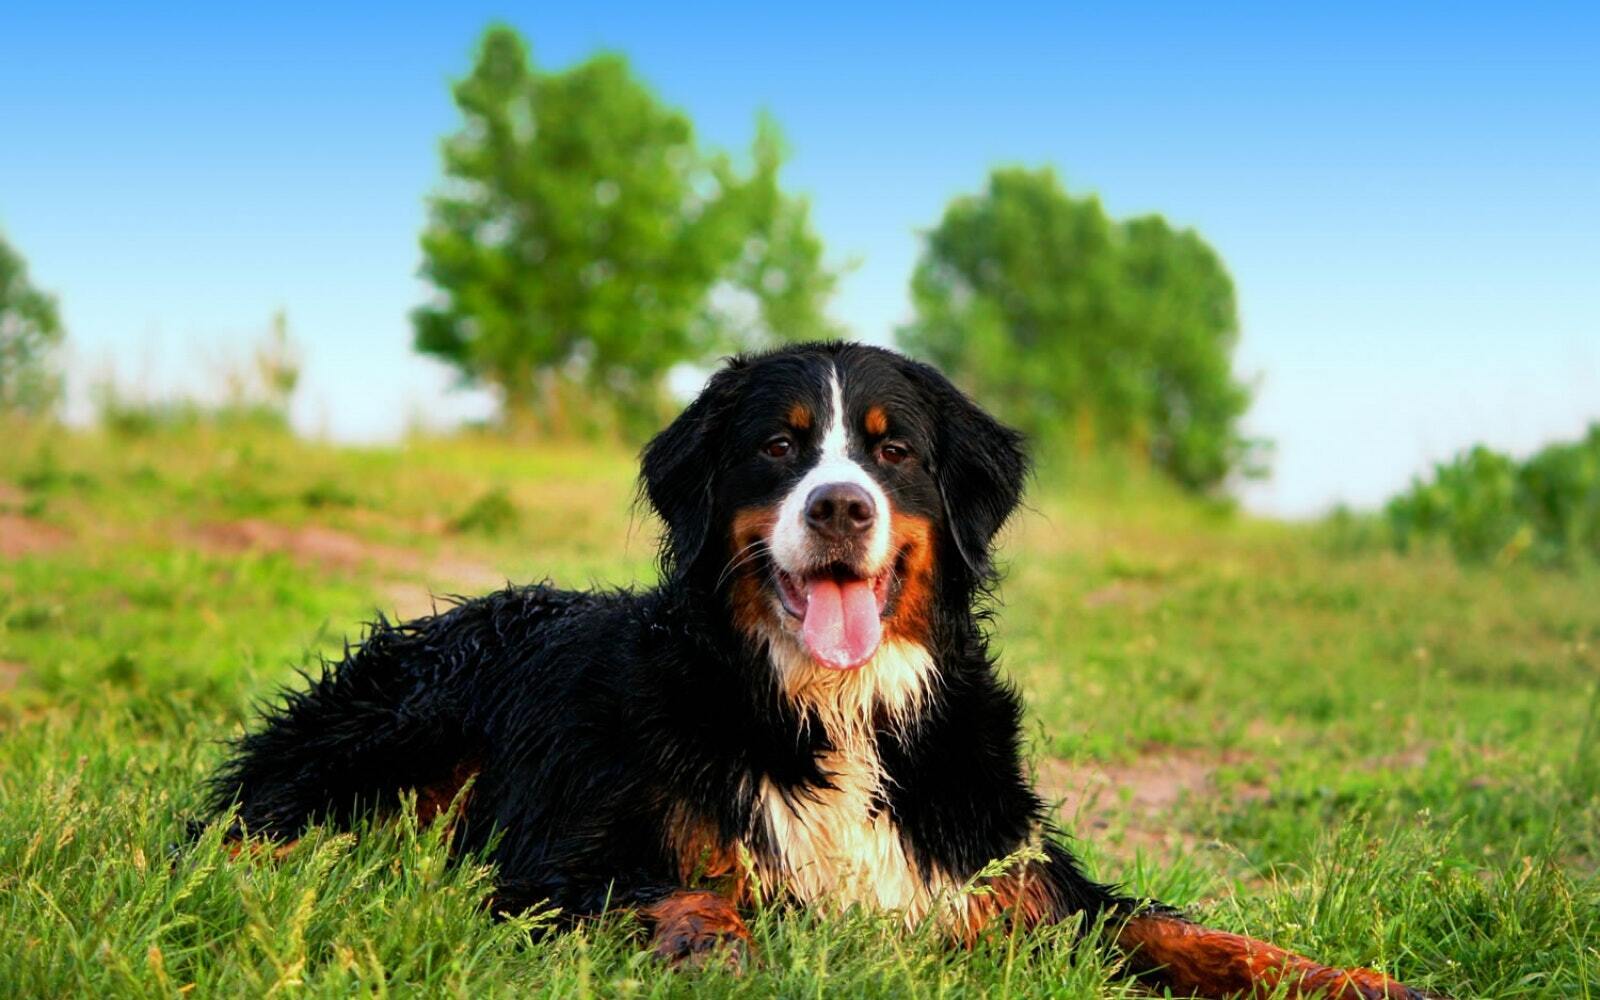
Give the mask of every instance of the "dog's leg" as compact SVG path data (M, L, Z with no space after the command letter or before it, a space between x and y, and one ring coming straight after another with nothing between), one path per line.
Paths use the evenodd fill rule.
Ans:
M586 919L610 912L629 911L638 915L650 933L650 948L657 957L672 964L702 967L711 961L723 961L734 971L741 970L748 956L750 934L733 900L720 891L640 883L631 888L614 882L570 882L556 875L534 873L524 876L501 869L493 895L486 902L486 908L498 918L540 909L554 916L553 926L569 928Z
M1265 997L1282 984L1286 986L1285 995L1293 997L1322 997L1331 1000L1424 1000L1429 996L1371 969L1333 969L1259 940L1207 928L1171 915L1133 916L1117 935L1118 947L1127 954L1131 965L1141 976L1187 994L1205 997Z
M641 908L640 913L651 926L651 943L656 955L675 964L702 965L708 961L720 958L736 970L742 967L748 952L749 932L732 902L720 894L702 890L676 890L654 903Z
M1145 906L1086 879L1066 849L1047 842L1045 861L1030 863L989 883L990 893L969 900L965 930L968 941L995 920L1010 920L1026 928L1081 913L1091 918L1104 914L1122 923L1114 941L1135 975L1152 984L1168 987L1179 995L1210 998L1267 997L1282 985L1286 996L1343 1000L1427 1000L1431 997L1370 969L1333 969L1261 941L1200 926L1161 906Z

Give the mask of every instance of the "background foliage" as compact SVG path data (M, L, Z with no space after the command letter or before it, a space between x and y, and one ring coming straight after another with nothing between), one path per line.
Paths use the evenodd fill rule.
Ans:
M0 413L11 411L42 413L52 407L60 395L60 380L55 368L53 355L64 335L55 298L31 285L25 260L0 233Z
M1217 254L1193 230L1174 230L1158 215L1117 222L1108 216L1096 198L1070 196L1052 170L1001 169L993 172L983 193L954 200L927 239L912 282L916 320L900 331L901 344L933 361L1038 439L1074 441L1080 452L1103 446L1120 447L1146 457L1187 488L1210 489L1251 466L1251 448L1236 428L1250 396L1230 370L1238 327L1233 283Z
M489 383L501 394L510 423L561 433L614 424L638 437L657 426L671 408L662 383L671 366L775 339L813 339L835 332L822 312L835 278L821 263L821 243L810 228L807 206L778 189L783 146L773 123L759 122L747 170L740 171L726 154L700 149L687 115L663 105L616 54L599 55L560 73L535 70L523 40L509 27L494 27L484 35L475 66L452 90L464 124L442 147L447 182L431 202L431 220L423 236L424 274L438 290L437 300L414 313L416 348L453 364L467 381Z
M290 406L300 382L302 363L300 348L291 338L287 314L280 309L273 315L267 329L245 358L217 358L213 373L218 385L216 398L203 401L188 395L158 396L121 383L113 370L106 370L88 389L99 425L118 434L134 437L207 425L220 428L290 430Z
M1424 541L1441 539L1463 560L1510 562L1526 556L1538 562L1570 564L1600 559L1600 424L1593 424L1580 441L1550 445L1523 462L1480 445L1453 460L1436 466L1431 480L1417 479L1409 490L1393 499L1385 509L1395 543L1403 552Z

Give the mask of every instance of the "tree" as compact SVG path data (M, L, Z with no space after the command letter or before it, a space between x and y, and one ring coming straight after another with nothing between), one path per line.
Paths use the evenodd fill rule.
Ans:
M465 122L443 145L445 186L430 202L430 221L422 236L423 274L438 289L435 301L413 312L415 348L456 366L465 381L489 383L501 394L508 421L568 431L583 414L599 412L631 432L655 426L666 406L663 377L673 365L765 339L804 339L831 333L822 309L835 279L820 263L821 245L810 228L807 205L780 192L781 142L771 122L759 124L748 171L740 172L725 154L701 151L685 114L661 104L618 55L601 54L561 73L535 70L523 40L509 27L493 27L484 35L473 69L452 90Z
M0 412L17 411L36 414L48 410L59 396L59 379L53 366L53 353L64 336L55 297L33 287L28 277L26 261L0 234Z
M1186 487L1213 488L1234 471L1247 471L1252 447L1236 430L1250 395L1231 373L1238 326L1232 282L1217 254L1193 230L1174 231L1159 215L1114 222L1094 197L1072 198L1051 170L1003 169L992 173L985 193L956 199L930 233L912 280L915 320L898 332L902 345L948 370L1038 439L1069 438L1080 447L1131 445Z

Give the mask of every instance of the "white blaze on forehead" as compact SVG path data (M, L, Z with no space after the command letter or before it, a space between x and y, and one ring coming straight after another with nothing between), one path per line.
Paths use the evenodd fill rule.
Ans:
M890 539L889 506L886 494L864 467L848 456L849 428L837 369L832 369L829 376L830 410L820 444L820 454L817 462L786 496L780 506L771 546L774 558L780 568L793 574L819 568L812 554L813 538L806 522L806 502L813 490L822 485L838 483L854 484L865 490L873 503L874 519L862 569L868 576L879 572L887 559Z

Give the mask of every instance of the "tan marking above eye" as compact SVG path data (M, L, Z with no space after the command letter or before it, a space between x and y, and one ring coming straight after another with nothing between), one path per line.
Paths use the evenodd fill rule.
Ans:
M889 424L888 416L881 406L872 406L867 409L864 418L864 427L868 434L874 436L880 436L888 432Z
M791 406L787 415L790 426L798 430L808 430L813 424L813 415L811 409L803 403L797 403Z

